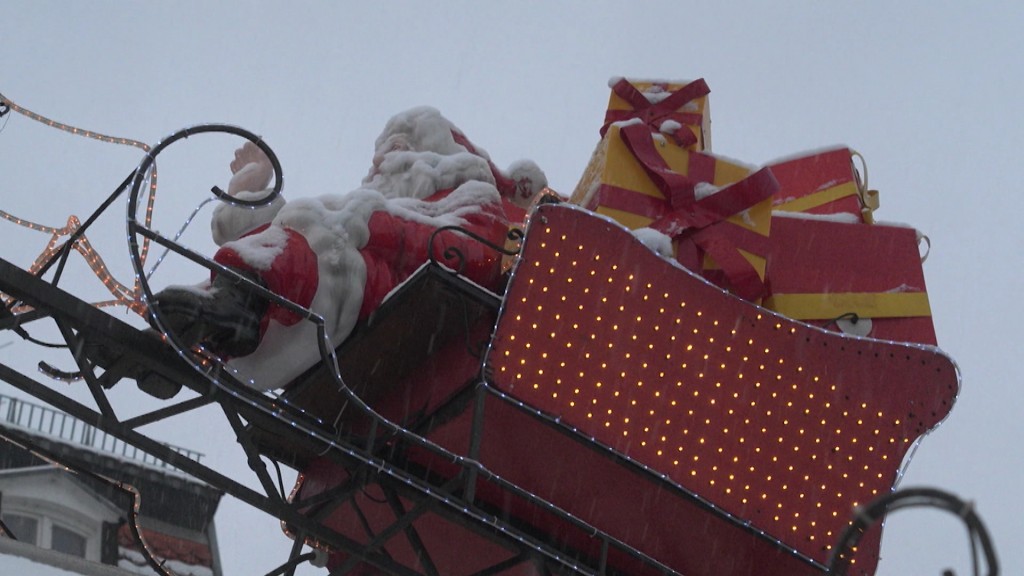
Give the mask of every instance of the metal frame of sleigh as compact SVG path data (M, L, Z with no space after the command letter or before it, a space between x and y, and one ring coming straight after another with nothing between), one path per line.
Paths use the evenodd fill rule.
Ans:
M260 451L302 471L291 501L308 516L345 535L355 545L348 550L326 549L331 573L486 574L824 574L840 558L852 574L874 574L881 532L877 525L862 533L854 551L834 550L855 509L892 491L911 446L948 414L959 390L959 374L951 359L933 347L849 336L795 321L738 298L654 253L618 224L567 204L537 207L502 297L485 290L435 262L422 268L337 350L338 374L323 365L297 379L281 398L333 426L339 437L382 459L377 467L305 445L279 441L273 427L254 430Z

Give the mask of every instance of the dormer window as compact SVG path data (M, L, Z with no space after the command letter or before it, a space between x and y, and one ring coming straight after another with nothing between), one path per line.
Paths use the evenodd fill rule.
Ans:
M48 516L42 516L38 517L19 513L3 513L0 518L19 541L71 555L92 560L98 560L94 554L90 554L89 538L78 531Z
M70 529L64 527L58 524L52 524L50 548L63 553L84 558L86 557L87 543L86 537Z
M3 523L11 532L17 540L31 544L38 545L39 522L37 518L19 514L13 514L3 513L0 517Z

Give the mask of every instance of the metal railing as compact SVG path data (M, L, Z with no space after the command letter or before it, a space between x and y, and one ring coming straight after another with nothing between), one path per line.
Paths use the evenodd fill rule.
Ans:
M16 398L0 394L0 421L15 425L23 429L49 436L71 443L81 445L105 453L143 463L151 466L168 469L175 469L170 464L64 412ZM167 447L186 457L199 462L203 456L202 453L164 443Z

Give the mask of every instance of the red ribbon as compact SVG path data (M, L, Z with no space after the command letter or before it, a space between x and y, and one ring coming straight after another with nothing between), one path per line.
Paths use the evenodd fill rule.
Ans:
M621 79L612 86L612 91L631 106L632 110L608 110L600 133L602 138L612 123L635 119L639 119L653 131L660 132L662 123L667 120L673 120L682 125L700 126L703 120L702 115L697 113L679 112L681 108L691 101L711 93L704 79L692 81L656 104L648 100L635 86L625 79ZM679 146L685 148L697 143L697 137L689 130L678 130L671 136Z
M707 254L721 267L733 290L739 296L752 300L762 295L764 284L757 271L739 252L740 245L748 252L767 255L767 239L762 235L726 220L731 216L773 196L780 186L769 168L764 168L701 199L696 199L695 188L699 182L713 182L715 158L704 154L690 152L688 174L684 175L673 170L657 151L652 135L644 125L629 125L621 128L619 133L624 143L662 194L664 201L639 193L605 185L601 198L601 205L644 215L655 220L650 227L677 239L677 260L689 269L700 270L703 254Z

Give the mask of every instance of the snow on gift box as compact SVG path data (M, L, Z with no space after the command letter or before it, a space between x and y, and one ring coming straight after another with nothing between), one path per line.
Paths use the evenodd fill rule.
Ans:
M220 248L213 258L279 295L324 317L331 342L337 345L382 302L386 295L433 255L439 258L452 245L465 257L464 275L484 286L492 285L500 275L500 254L461 234L445 231L428 247L430 237L439 227L459 226L494 244L503 244L510 223L517 220L532 197L546 186L544 174L532 161L518 161L506 172L495 167L484 150L475 147L463 133L432 107L418 107L392 117L376 141L373 164L361 187L346 194L331 194L276 203L258 211L225 202L213 213L212 232ZM230 360L230 365L250 386L260 389L278 388L320 360L314 326L284 308L263 302L214 272L210 281L194 286L170 286L156 295L155 303L167 325L189 345L201 343ZM265 156L250 144L237 152L228 193L244 200L259 196L273 174Z
M682 147L693 151L711 151L710 111L708 97L710 90L703 79L679 82L660 80L625 79L616 77L608 81L611 92L603 126L600 131L602 138L612 124L637 119L644 123L653 132L664 134Z

